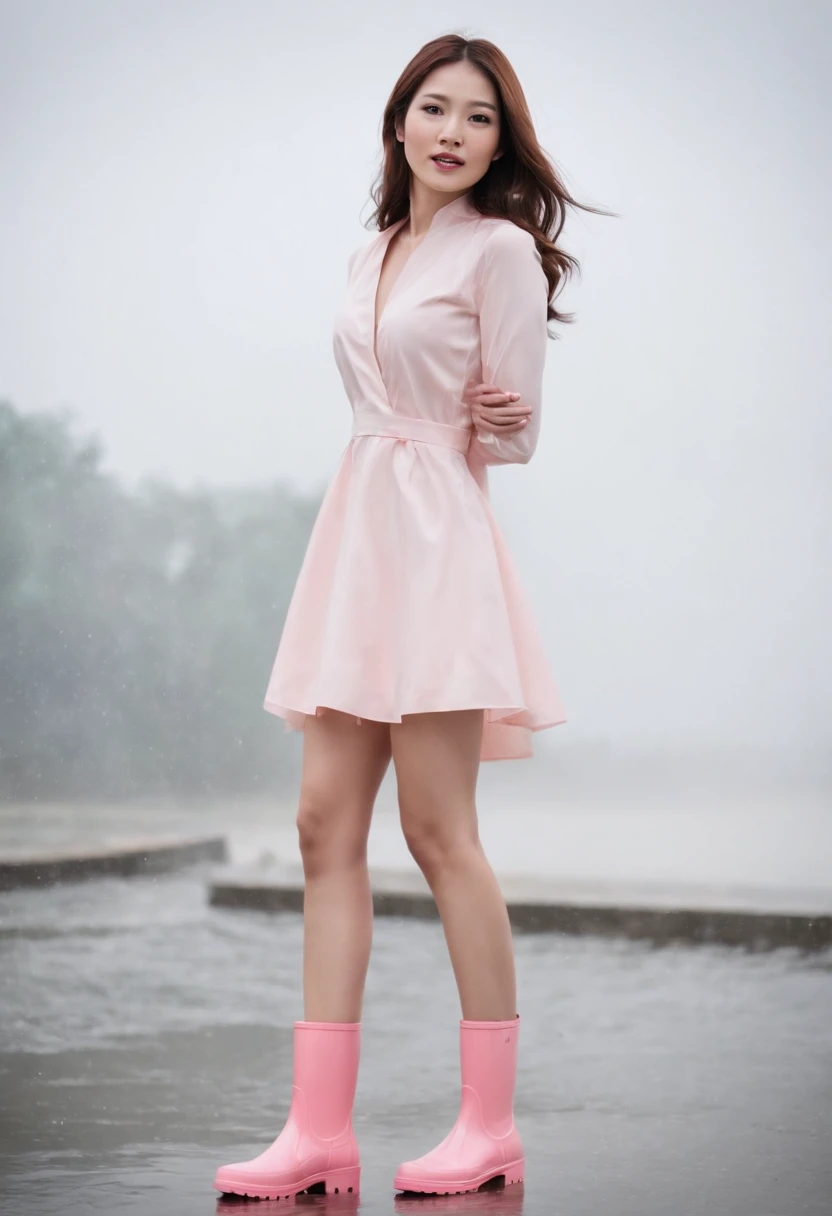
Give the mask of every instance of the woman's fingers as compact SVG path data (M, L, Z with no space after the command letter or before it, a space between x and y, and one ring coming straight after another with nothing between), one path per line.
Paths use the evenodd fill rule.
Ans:
M501 406L505 404L518 402L519 394L497 393L483 393L474 398L479 404L489 407Z
M469 399L468 403L471 409L482 408L490 410L497 414L504 416L510 413L514 415L527 415L531 413L531 408L519 401L519 394L483 394Z
M531 413L531 407L519 402L519 394L489 394L470 398L468 402L471 409L483 408L491 410L497 414L505 416L509 414L518 415Z
M518 433L524 429L527 425L528 419L524 419L519 422L508 424L496 424L489 421L478 421L475 425L475 430L479 431L483 431L503 436Z
M467 385L463 396L469 401L489 405L500 405L510 401L515 401L519 399L519 393L513 392L506 392L496 385L486 383L478 384L471 384Z
M521 429L526 425L529 419L529 411L517 407L487 407L472 409L472 417L475 427L495 433L503 434Z
M528 417L531 413L530 407L520 404L510 404L495 406L477 406L473 408L496 421L515 420L524 417Z
M520 394L512 392L505 392L497 386L489 383L475 384L471 382L466 388L464 396L470 406L475 426L482 431L502 435L515 434L522 430L527 424L532 411L529 406L518 404Z
M523 419L527 419L531 414L530 407L518 404L510 404L501 406L487 406L473 405L471 412L476 418L501 424L510 424Z

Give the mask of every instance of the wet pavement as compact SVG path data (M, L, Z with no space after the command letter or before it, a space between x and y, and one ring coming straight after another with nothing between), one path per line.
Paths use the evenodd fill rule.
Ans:
M522 1022L516 1118L528 1152L525 1188L430 1201L395 1198L391 1182L398 1161L430 1149L453 1123L458 1095L456 992L439 924L378 920L368 984L355 1122L364 1161L360 1199L303 1197L295 1203L260 1202L255 1211L359 1212L366 1216L413 1211L585 1216L607 1209L621 1216L828 1216L832 1208L832 955L804 957L788 949L762 955L716 947L650 949L636 943L542 934L516 937ZM204 1214L255 1209L221 1199L210 1187L216 1166L260 1152L279 1131L289 1103L292 1020L300 1016L301 917L211 909L205 896L209 868L178 874L10 892L0 897L0 1212L10 1213Z

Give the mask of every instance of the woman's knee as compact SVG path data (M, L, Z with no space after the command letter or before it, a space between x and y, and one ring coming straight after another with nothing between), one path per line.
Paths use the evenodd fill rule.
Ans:
M353 864L366 856L366 844L371 810L354 805L337 791L301 789L296 822L300 852L306 874L319 873Z
M446 817L440 816L427 818L408 815L407 810L400 807L402 830L409 852L429 882L450 868L464 865L480 847L475 816Z

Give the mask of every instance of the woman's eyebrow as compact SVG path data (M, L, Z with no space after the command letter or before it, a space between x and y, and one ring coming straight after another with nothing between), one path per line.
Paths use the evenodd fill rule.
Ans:
M497 107L490 103L482 100L468 102L471 107L486 108L497 114ZM422 96L431 98L448 103L449 99L446 95L430 93L424 93Z

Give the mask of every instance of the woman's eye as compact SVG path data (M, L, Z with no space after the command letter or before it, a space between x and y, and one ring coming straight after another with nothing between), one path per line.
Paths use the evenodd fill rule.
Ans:
M484 114L475 114L470 117L482 120L482 123L477 125L490 124L491 120L490 117ZM425 112L438 112L440 107L432 102L422 107Z

